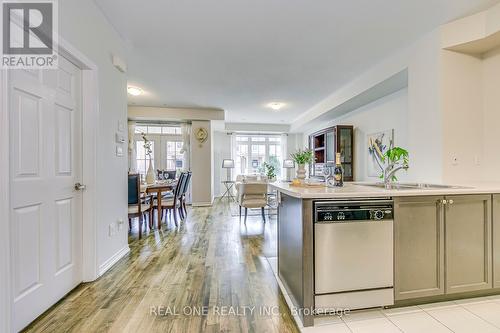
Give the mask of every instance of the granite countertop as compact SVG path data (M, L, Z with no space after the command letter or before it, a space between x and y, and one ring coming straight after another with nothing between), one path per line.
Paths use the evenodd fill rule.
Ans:
M414 196L449 195L472 194L485 194L500 193L500 183L496 182L488 183L461 184L451 188L420 189L398 189L386 190L386 189L363 185L359 182L354 183L350 182L346 182L343 187L337 188L323 186L319 187L300 187L290 186L290 183L282 182L276 182L269 185L278 191L296 198L311 199L357 198L372 197L391 197Z

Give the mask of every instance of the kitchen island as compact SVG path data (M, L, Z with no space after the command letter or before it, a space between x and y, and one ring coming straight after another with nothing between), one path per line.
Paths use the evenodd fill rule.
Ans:
M363 308L401 306L500 293L500 194L500 184L477 184L462 186L429 186L424 184L387 190L370 183L347 183L341 188L319 187L295 187L287 183L275 183L271 185L279 192L278 243L278 277L283 290L290 298L294 311L305 326L313 326L315 315Z

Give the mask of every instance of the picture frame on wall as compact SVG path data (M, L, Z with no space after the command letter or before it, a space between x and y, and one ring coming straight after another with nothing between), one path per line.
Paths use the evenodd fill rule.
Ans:
M394 129L387 130L370 134L367 135L368 154L367 163L367 175L370 177L380 177L381 171L376 159L375 154L384 154L390 146L392 141L394 143Z

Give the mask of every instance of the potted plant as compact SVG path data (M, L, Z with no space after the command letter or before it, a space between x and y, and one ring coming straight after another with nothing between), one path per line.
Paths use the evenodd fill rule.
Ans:
M264 167L266 171L266 175L269 181L272 182L276 181L276 167L273 165L266 162L264 162Z
M142 138L144 142L143 146L145 150L145 152L149 159L149 164L146 176L146 181L149 185L155 182L155 177L154 168L152 164L152 155L153 151L151 145L152 147L152 141L148 140L145 134L146 133L141 133Z
M306 177L306 172L305 165L313 162L314 159L312 150L308 149L303 150L299 149L298 151L290 155L297 165L297 178L300 180L304 180Z

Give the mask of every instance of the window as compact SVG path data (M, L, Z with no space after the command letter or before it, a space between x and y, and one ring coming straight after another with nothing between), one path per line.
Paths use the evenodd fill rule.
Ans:
M281 165L283 160L280 136L271 136L257 135L253 136L249 135L237 135L235 139L236 145L234 153L235 167L236 172L240 174L259 173L265 173L264 162L266 162L274 166L275 166L277 178L281 175Z
M171 125L136 125L135 129L135 133L138 134L144 133L147 134L158 134L177 135L181 135L181 129L179 126Z
M264 144L251 144L251 157L250 155L251 161L251 168L254 173L258 172L259 168L263 167L263 164L266 160L266 145Z
M149 166L149 158L146 154L146 152L144 146L144 141L142 140L138 140L140 141L136 141L136 151L137 169L138 173L145 175L147 173L147 169ZM152 151L151 158L154 166L154 141L152 141L151 144Z
M137 124L135 128L136 153L137 167L138 172L145 175L149 166L149 158L145 155L144 142L142 138L142 132L146 135L147 139L151 141L153 150L152 159L154 169L167 170L178 170L186 168L185 163L184 155L181 151L183 145L180 126L176 126L172 124L167 125L155 124Z
M164 145L166 149L164 157L166 157L164 165L166 165L166 170L175 170L182 169L183 165L183 154L180 152L182 148L182 142L178 141L167 141Z

